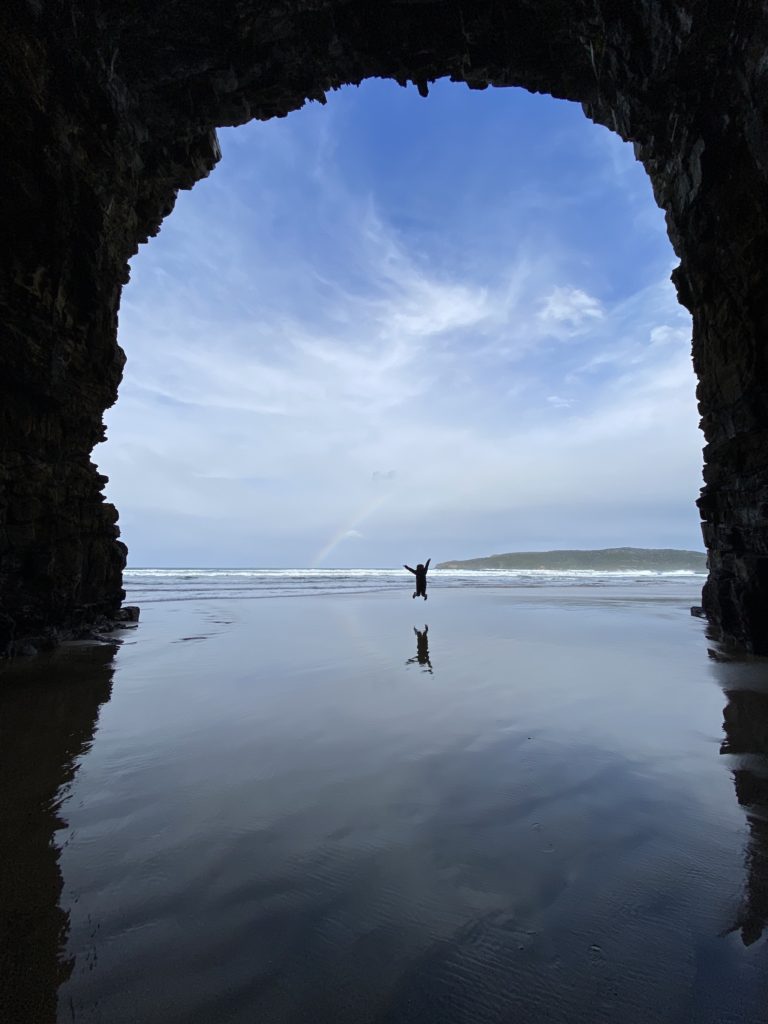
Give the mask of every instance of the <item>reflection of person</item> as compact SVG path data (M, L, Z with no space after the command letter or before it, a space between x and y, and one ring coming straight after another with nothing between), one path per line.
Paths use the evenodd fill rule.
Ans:
M415 570L408 565L404 565L405 568L416 576L416 589L411 597L415 598L420 595L426 600L427 573L431 559L430 557L425 564L419 563Z
M409 659L405 664L412 664L414 661L423 666L427 666L424 670L432 673L433 671L429 655L428 638L428 625L425 625L424 630L421 631L414 627L414 632L417 638L417 652L416 656Z

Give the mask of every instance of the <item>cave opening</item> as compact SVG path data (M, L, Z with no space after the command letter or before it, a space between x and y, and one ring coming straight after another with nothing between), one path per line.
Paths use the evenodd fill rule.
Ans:
M4 251L2 305L7 340L0 377L3 450L0 508L0 649L38 633L54 639L119 610L126 552L90 453L103 438L103 414L115 401L124 359L116 340L117 312L130 258L171 212L178 194L209 173L220 156L214 128L283 116L348 84L386 78L428 94L434 82L446 78L477 88L517 86L581 104L589 118L630 141L649 176L680 266L672 274L680 301L693 315L693 359L705 446L704 490L698 502L710 565L702 602L714 635L743 650L768 654L768 591L761 567L768 554L768 404L765 386L766 259L767 241L763 54L768 28L761 5L751 0L731 9L713 0L691 5L589 3L446 3L303 2L291 7L248 3L137 5L131 8L106 0L97 14L79 3L52 7L23 2L3 9L5 67L0 102L12 142L1 180L6 232L16 243Z
M504 551L626 546L701 549L700 528L692 496L699 488L701 456L690 354L690 320L668 279L675 259L646 175L627 143L586 119L576 105L515 89L474 92L445 80L434 84L427 99L390 81L366 81L281 119L225 130L220 135L223 157L214 174L180 197L173 215L132 263L132 280L123 293L118 338L128 357L118 403L106 414L110 441L93 456L110 480L106 493L119 509L131 566L376 566L399 564L413 546L436 552L438 560Z

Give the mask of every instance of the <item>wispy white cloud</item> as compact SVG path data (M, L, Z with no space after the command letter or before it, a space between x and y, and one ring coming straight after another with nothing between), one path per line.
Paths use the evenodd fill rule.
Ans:
M538 315L539 319L546 324L564 325L569 334L582 333L595 321L603 318L604 314L600 301L579 288L561 286L553 289L546 299L543 307Z
M690 523L677 532L693 534L700 462L688 320L668 281L669 249L660 250L645 276L631 282L585 253L575 232L585 204L573 200L573 223L559 207L547 220L545 207L527 205L527 226L511 195L500 196L520 230L512 245L503 220L474 239L475 255L450 247L453 231L466 237L465 208L426 209L415 228L404 216L384 177L363 186L342 164L352 144L331 117L324 128L310 111L304 129L286 121L225 136L223 168L179 201L178 209L157 240L137 258L121 314L121 340L130 358L119 404L109 414L110 444L99 451L135 559L146 561L165 544L178 560L305 564L322 550L372 565L387 559L393 538L428 537L451 522L480 553L493 523L529 518L532 531L551 514L566 521L588 506L614 517L654 501L664 508L691 502ZM623 168L618 200L627 191ZM597 542L601 521L592 511Z

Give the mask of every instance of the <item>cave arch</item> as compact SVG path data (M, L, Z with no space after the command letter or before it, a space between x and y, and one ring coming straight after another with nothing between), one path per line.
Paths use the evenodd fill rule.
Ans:
M744 649L768 654L768 481L768 398L764 384L768 295L762 281L768 248L766 97L766 18L758 0L725 6L718 0L640 0L631 6L612 0L374 0L222 0L214 6L195 0L125 5L114 0L44 5L37 0L13 0L0 15L0 45L6 72L0 84L10 155L0 171L4 223L13 244L3 251L0 296L6 338L0 356L0 649L24 635L60 633L117 612L126 550L89 453L103 436L102 415L115 399L125 357L116 342L117 313L129 259L172 209L177 192L210 172L220 156L214 128L283 115L339 86L378 76L415 84L425 96L431 81L445 76L474 88L514 85L581 103L587 116L631 141L650 178L680 264L673 276L680 300L693 315L693 358L705 439L705 487L699 502L711 567L703 604L716 634Z

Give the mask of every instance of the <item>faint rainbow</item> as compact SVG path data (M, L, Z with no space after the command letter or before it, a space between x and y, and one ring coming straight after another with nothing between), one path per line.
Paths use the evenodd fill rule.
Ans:
M378 495L371 501L347 523L338 530L331 538L317 553L311 561L311 567L316 567L327 558L333 550L347 535L350 531L355 529L367 518L380 508L386 499L386 495Z

